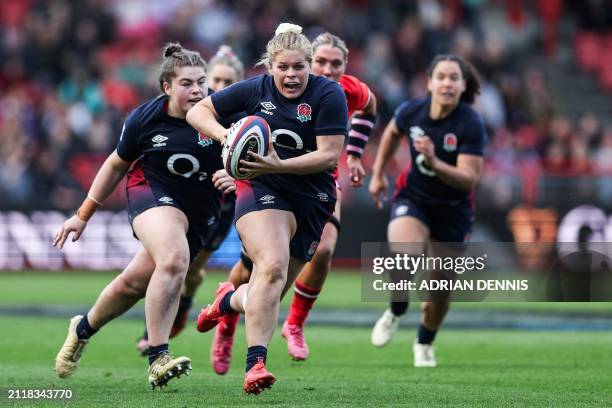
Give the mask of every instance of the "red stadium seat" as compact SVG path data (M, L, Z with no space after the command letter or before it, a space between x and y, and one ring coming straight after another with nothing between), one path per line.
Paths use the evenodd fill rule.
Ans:
M590 32L580 32L575 35L574 46L578 63L583 70L590 71L596 71L599 69L600 65L601 50L604 44L601 37L597 34Z

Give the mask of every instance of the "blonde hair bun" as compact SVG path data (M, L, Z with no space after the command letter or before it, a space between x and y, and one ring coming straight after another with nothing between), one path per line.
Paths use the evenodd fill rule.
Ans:
M280 23L275 32L275 35L277 35L285 33L292 33L301 34L302 32L302 27L298 25L289 23Z

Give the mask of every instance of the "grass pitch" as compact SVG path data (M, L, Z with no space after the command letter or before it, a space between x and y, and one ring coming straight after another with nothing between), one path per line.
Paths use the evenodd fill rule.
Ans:
M8 388L71 389L75 395L70 401L19 401L15 406L36 406L45 405L75 407L109 406L122 407L157 406L161 407L230 406L261 404L279 406L556 406L611 406L612 400L609 377L609 363L612 359L612 333L602 332L532 332L442 330L436 343L439 367L432 369L416 369L412 367L410 345L414 337L414 328L405 328L387 347L378 349L369 345L369 329L349 329L322 327L308 327L307 334L312 356L307 362L292 362L287 355L284 341L277 333L270 347L268 367L279 379L272 389L257 396L247 396L242 392L245 346L243 326L238 327L234 366L226 376L216 376L209 365L209 351L212 334L199 334L191 327L171 343L172 352L192 357L194 369L190 376L171 381L166 389L150 391L146 381L147 362L135 353L134 342L142 327L139 322L124 320L113 321L93 338L75 374L64 381L53 374L53 359L65 336L68 319L13 318L1 317L0 324L8 329L0 339L4 353L0 386L4 394L0 400L0 405L15 402L5 399Z
M135 352L135 343L143 328L141 321L125 319L113 321L94 336L76 373L69 379L61 380L53 373L53 360L65 337L69 318L57 318L0 316L2 359L0 366L0 406L137 407L246 406L258 404L277 406L423 406L486 406L612 406L612 388L609 371L612 354L612 333L604 331L441 330L436 341L438 368L412 368L411 344L415 337L415 327L404 326L390 345L379 349L369 345L370 328L352 328L308 326L306 332L312 356L305 362L292 362L287 355L285 343L277 331L269 349L268 369L278 377L274 387L259 396L245 396L242 389L246 348L243 325L238 327L233 367L226 376L217 376L210 367L209 354L212 333L198 334L192 324L177 338L170 342L174 355L188 355L192 360L194 369L191 376L172 381L162 390L149 391L147 380L147 362ZM108 273L18 273L0 274L0 305L91 305L98 293L115 275ZM359 275L338 273L331 276L315 308L351 309L366 308L382 310L385 305L360 302ZM610 304L538 304L530 303L486 304L455 304L455 308L566 311L586 312L601 315L609 312ZM8 389L71 389L74 395L72 401L7 400ZM196 299L195 308L211 300L215 285L225 274L212 274Z

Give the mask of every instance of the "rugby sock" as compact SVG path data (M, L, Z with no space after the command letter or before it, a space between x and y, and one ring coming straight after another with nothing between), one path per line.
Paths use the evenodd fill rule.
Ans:
M173 326L181 325L181 319L185 319L184 313L188 313L192 305L193 301L193 297L189 297L180 295L179 304L176 317L173 323Z
M168 352L168 345L167 343L156 346L151 346L149 349L148 353L149 365L151 365L160 355L169 353Z
M178 310L178 314L187 310L189 310L192 306L193 301L193 297L190 297L181 295L180 297Z
M390 302L390 309L392 313L396 316L401 316L405 314L408 308L409 304L408 302Z
M253 347L248 347L248 351L246 361L246 368L245 372L247 372L258 362L258 358L262 358L265 364L267 357L267 348L264 346L251 346Z
M432 344L435 338L437 331L438 330L431 330L426 328L421 324L419 324L418 331L418 335L417 342L421 344Z
M87 339L88 339L95 334L98 330L91 327L89 323L87 315L85 315L82 320L81 320L77 326L76 331L78 338L82 340Z
M297 281L296 280L294 288L294 295L287 320L288 324L303 326L308 315L321 290L309 287Z
M233 310L230 303L231 297L235 291L229 291L223 298L220 303L220 311L224 314L234 313L237 312Z

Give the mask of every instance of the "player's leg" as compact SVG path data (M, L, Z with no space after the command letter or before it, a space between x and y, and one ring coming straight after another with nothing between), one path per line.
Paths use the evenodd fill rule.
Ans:
M103 289L95 303L85 316L75 316L71 321L66 340L56 357L55 370L59 376L65 378L72 374L78 366L82 353L90 338L105 324L128 310L144 296L150 278L155 266L152 259L146 250L142 246L125 269L111 282Z
M185 328L188 318L189 312L193 303L193 299L198 289L202 283L206 274L205 267L213 252L204 248L196 256L189 266L179 301L178 311L172 326L170 334L170 339L176 336Z
M326 223L317 249L311 261L306 264L295 281L294 294L287 319L283 324L282 335L287 341L289 355L296 361L306 360L310 352L304 337L303 327L310 311L314 304L322 288L331 267L331 261L337 243L340 221L341 197L341 190L337 189L337 199L334 212L330 222Z
M296 230L296 220L294 214L288 211L276 210L265 210L257 212L248 213L239 219L236 225L248 253L254 264L254 271L248 287L248 305L245 311L247 342L250 349L254 347L267 347L276 327L281 296L286 283L290 257L289 252L289 243ZM267 231L269 235L263 241L259 235L261 231ZM260 354L249 356L253 358L263 357L265 362L265 352L261 352L261 357ZM247 361L247 372L248 366L254 361Z
M219 323L215 329L215 333L211 347L211 363L214 371L220 375L224 375L229 370L231 363L235 331L240 317L240 315L235 313L231 313L223 316L219 319ZM228 279L237 289L240 285L248 283L253 266L252 260L241 250L241 258L233 267L230 272Z
M473 221L473 211L469 203L456 206L449 205L436 210L437 215L431 226L431 256L444 258L461 256L465 250L465 245L471 232ZM421 318L417 334L417 338L413 346L414 362L414 367L435 367L437 363L435 357L433 343L438 332L450 307L448 299L450 292L435 293L435 298L431 301L421 302ZM441 271L428 271L433 279L450 279Z
M387 234L389 243L409 243L400 245L396 248L391 244L391 251L404 252L409 249L413 250L419 248L413 248L415 244L421 244L427 241L430 233L427 217L420 211L418 207L409 202L405 202L398 200L394 205L392 209L392 219L389 224ZM399 322L402 315L406 313L409 304L406 292L392 292L389 307L377 321L374 326L371 337L372 344L379 347L386 345L393 337L399 326ZM389 278L396 282L407 277L397 272L390 274Z
M172 338L179 334L185 327L188 319L188 314L193 302L193 297L197 289L204 279L205 273L204 266L207 262L212 252L204 250L201 250L196 256L189 266L185 280L182 289L182 293L179 299L179 304L177 314L173 323L169 338ZM143 335L138 339L136 347L141 356L148 356L148 351L150 345L146 328L146 321ZM152 272L154 268L154 264L150 271Z
M168 380L174 376L178 376L192 368L190 361L186 356L173 359L169 356L168 345L170 330L178 309L178 302L182 285L188 269L190 254L189 245L187 239L188 223L187 218L182 211L174 207L163 206L149 209L141 213L135 217L132 224L136 235L155 262L155 269L151 277L145 296L145 313L150 344L149 353L149 382L152 387L165 385Z

